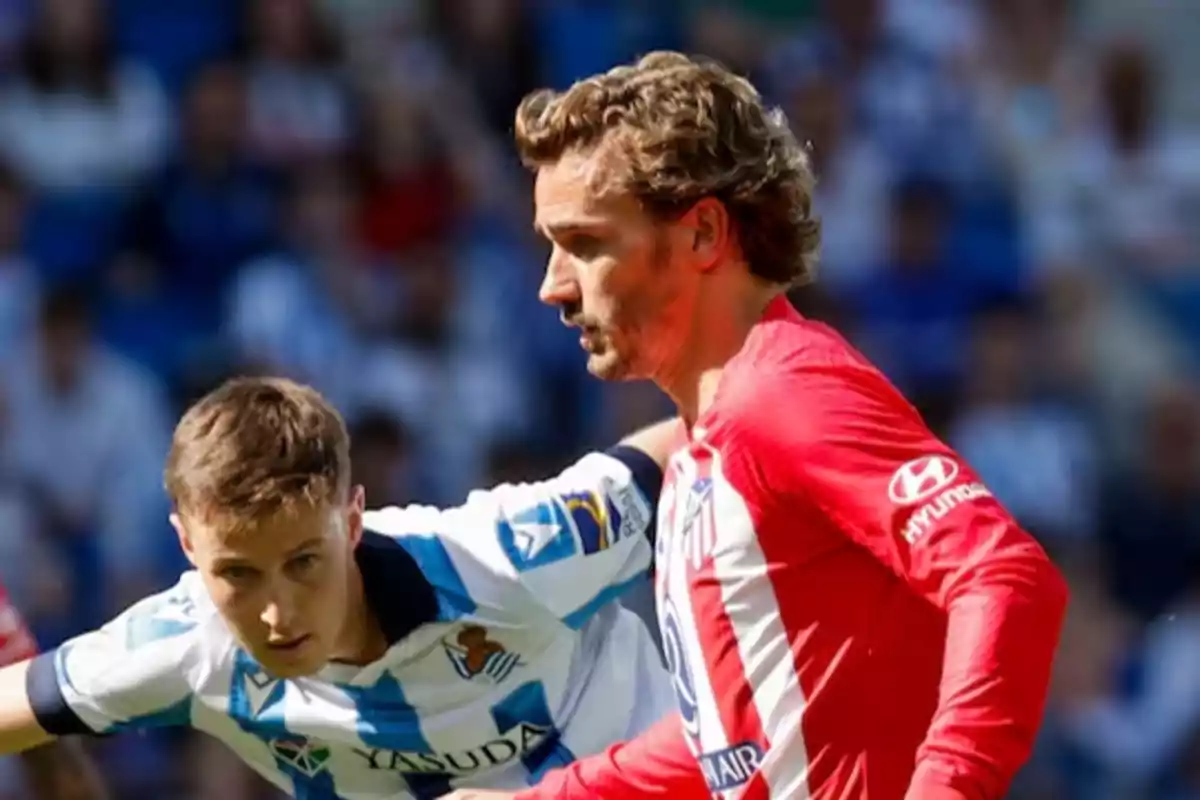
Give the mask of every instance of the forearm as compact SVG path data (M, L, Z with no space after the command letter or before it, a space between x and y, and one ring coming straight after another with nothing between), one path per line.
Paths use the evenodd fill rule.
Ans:
M33 795L40 800L101 800L107 796L95 767L78 742L64 740L54 741L37 722L29 699L28 688L30 660L26 660L0 669L0 696L5 700L0 706L0 753L20 753L20 762Z
M30 701L27 680L30 673L31 660L25 660L0 668L0 756L22 753L50 743L54 739L39 724Z
M712 796L695 760L683 738L680 720L677 714L672 714L631 741L614 745L604 752L580 760L569 766L549 773L538 785L515 796L515 800L638 800L642 798L670 798L674 800L708 800Z
M36 798L50 800L105 800L108 796L95 766L78 741L62 740L21 754L21 761L29 786Z
M1067 592L1064 580L1038 547L1030 546L969 568L969 574L947 600L948 628L940 701L928 736L919 753L909 800L943 797L970 800L1000 800L1013 777L1028 758L1041 723L1051 671L1066 608Z

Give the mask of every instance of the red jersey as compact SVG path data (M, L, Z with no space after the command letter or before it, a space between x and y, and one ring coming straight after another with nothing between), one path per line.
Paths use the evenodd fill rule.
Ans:
M659 513L656 571L659 620L681 712L633 742L552 774L521 798L709 797L732 800L928 800L939 798L999 799L1030 752L1040 721L1066 602L1066 585L1039 545L1018 527L965 462L931 434L916 411L874 367L829 328L804 319L782 298L773 303L738 355L726 367L715 399L668 467Z
M37 655L36 643L20 615L12 605L4 588L0 585L0 667L17 663Z

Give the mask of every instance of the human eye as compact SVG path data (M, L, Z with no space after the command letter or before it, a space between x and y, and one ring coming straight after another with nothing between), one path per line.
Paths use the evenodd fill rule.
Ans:
M245 565L232 564L220 567L216 572L217 576L231 583L242 585L250 583L259 576L259 571L252 567Z
M566 243L566 249L578 258L588 259L596 257L603 248L603 242L600 237L592 234L581 233L572 235Z
M320 556L315 553L305 553L296 556L289 560L288 565L289 569L302 574L310 571L318 565L320 561Z

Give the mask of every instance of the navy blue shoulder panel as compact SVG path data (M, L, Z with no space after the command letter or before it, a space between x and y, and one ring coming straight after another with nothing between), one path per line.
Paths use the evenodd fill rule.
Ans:
M655 460L639 449L626 445L617 445L605 451L607 455L624 463L632 472L635 483L650 504L650 521L646 534L652 545L655 543L656 537L657 506L663 485L663 471Z

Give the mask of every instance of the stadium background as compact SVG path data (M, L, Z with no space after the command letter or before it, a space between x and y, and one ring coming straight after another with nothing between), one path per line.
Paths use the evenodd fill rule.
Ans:
M0 571L47 646L100 621L136 595L167 584L180 567L157 475L173 421L186 401L232 371L269 370L309 380L334 398L353 422L356 469L373 502L455 502L472 485L547 473L578 453L666 410L646 386L603 387L587 377L575 341L534 298L544 252L530 234L529 180L514 164L507 134L515 102L530 87L565 83L654 47L676 47L714 55L754 77L812 146L826 231L822 283L795 296L802 309L836 323L887 370L1062 564L1074 584L1073 608L1042 744L1013 798L1200 798L1200 436L1195 373L1200 328L1200 68L1194 0L587 0L71 0L0 0ZM266 797L223 752L188 736L121 736L95 745L121 800Z

